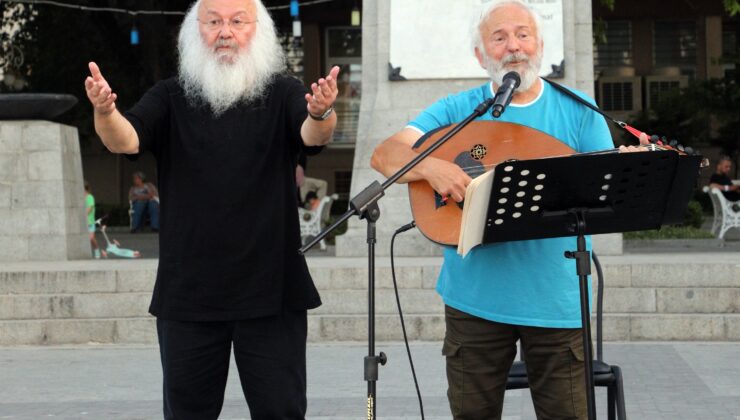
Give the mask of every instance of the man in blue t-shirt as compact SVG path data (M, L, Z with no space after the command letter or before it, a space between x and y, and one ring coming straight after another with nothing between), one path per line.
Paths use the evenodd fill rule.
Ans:
M576 249L576 238L567 237L491 244L476 247L463 258L451 247L444 249L444 261L436 288L445 303L446 333L443 349L447 362L448 396L452 413L455 419L492 419L501 417L507 374L516 354L516 342L520 339L527 364L529 381L538 418L568 419L587 418L578 278L574 262L563 257L563 251ZM417 155L411 146L425 134L439 127L460 122L485 100L493 97L507 72L516 71L521 77L521 83L500 120L523 125L539 130L563 142L579 153L614 148L604 118L538 78L543 48L538 17L529 7L515 0L483 4L478 24L474 31L474 52L481 65L491 77L491 81L479 87L443 98L426 109L403 129L378 146L372 158L372 167L388 177ZM429 157L401 178L401 182L426 180L437 193L461 202L471 179L457 164ZM573 92L592 103L591 99L579 92ZM488 112L481 120L493 120Z

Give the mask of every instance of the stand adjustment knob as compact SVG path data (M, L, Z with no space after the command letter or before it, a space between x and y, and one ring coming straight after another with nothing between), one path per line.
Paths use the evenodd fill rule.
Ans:
M378 357L377 358L378 362L382 365L384 366L387 362L387 357L385 353L384 352L380 352Z

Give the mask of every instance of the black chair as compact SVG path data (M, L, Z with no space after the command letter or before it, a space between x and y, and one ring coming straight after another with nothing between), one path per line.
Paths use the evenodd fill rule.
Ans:
M596 331L596 358L593 362L594 386L607 386L608 414L608 420L626 420L625 402L622 374L619 366L607 364L603 360L602 338L603 284L603 272L596 253L592 252L592 258L595 264L597 275ZM529 387L525 362L520 360L514 362L509 372L506 389L523 389Z

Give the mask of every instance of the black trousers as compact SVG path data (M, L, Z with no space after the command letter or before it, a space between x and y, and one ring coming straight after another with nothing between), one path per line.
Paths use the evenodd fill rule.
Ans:
M275 316L238 321L220 322L186 322L157 318L157 328L163 372L163 388L164 418L168 420L200 420L217 419L222 408L232 346L243 392L253 419L304 419L307 405L306 396L306 351L307 317L306 311L283 313Z

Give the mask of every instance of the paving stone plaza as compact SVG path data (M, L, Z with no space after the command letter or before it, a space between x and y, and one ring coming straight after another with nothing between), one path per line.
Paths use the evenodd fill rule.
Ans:
M48 340L44 345L13 344L0 346L0 419L161 419L161 373L151 320L146 311L156 259L67 262L65 270L54 271L65 264L39 262L6 264L0 284L13 286L16 292L0 291L0 335L5 339ZM640 250L639 254L601 258L606 266L605 329L604 360L623 369L627 412L630 419L708 419L740 420L740 344L737 327L740 257L735 242L729 242L718 253L716 249L664 249ZM362 360L367 355L364 274L357 266L365 262L333 257L329 252L314 252L308 257L326 304L310 316L308 358L308 419L365 419L366 384L363 379ZM444 363L441 351L440 305L431 289L433 278L411 287L429 259L401 259L397 263L407 327L414 338L412 350L427 419L449 419ZM378 419L421 419L406 353L402 343L385 263L379 263L377 351L388 353L389 363L380 368L377 399ZM240 388L236 370L232 367L221 419L250 419ZM528 390L507 391L504 420L535 419ZM120 233L121 241L156 252L155 235L128 236ZM606 393L596 388L598 418L606 418ZM646 268L633 261L649 260L659 273L638 273ZM718 276L724 287L714 287L699 274ZM638 287L639 281L654 283L664 279L663 287ZM665 267L685 262L682 275ZM683 313L671 313L671 307L681 307ZM14 315L25 314L26 319L9 319ZM621 266L622 257L634 262ZM619 279L628 270L633 277ZM43 286L44 294L32 289ZM331 267L339 263L350 267Z
M0 419L29 420L47 419L161 419L161 377L157 346L115 345L84 345L86 346L0 347ZM604 351L605 359L623 368L628 417L633 420L737 420L740 416L740 349L739 343L606 343ZM308 419L364 419L366 384L363 379L362 362L368 348L361 343L309 344L308 353ZM389 362L381 368L377 385L378 419L421 419L405 349L401 343L378 343L377 350L388 354ZM425 418L438 420L451 418L445 396L446 387L441 344L437 342L414 342L411 347L423 399ZM250 419L239 385L236 369L232 366L221 420ZM528 390L507 391L504 413L505 420L535 419ZM606 396L602 389L596 389L598 418L606 418L605 404Z

